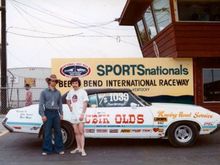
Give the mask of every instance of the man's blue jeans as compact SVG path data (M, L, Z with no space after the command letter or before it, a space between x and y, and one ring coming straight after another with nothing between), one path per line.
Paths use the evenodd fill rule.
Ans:
M44 124L44 132L43 147L43 152L50 153L54 152L58 153L64 150L64 146L63 145L61 129L60 118L59 114L57 110L45 110L45 116L47 117L47 121ZM52 129L54 130L55 142L55 143L53 146L52 141Z

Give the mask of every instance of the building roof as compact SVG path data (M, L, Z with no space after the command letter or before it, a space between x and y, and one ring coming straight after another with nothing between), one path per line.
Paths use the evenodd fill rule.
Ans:
M140 20L147 8L150 4L153 1L151 0L127 0L126 4L124 8L120 17L119 24L122 25L133 25L139 20Z

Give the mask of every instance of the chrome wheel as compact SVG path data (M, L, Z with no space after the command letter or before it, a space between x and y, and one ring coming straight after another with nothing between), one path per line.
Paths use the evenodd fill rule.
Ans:
M186 143L190 141L193 137L193 133L191 128L189 126L185 125L181 125L177 127L175 131L175 138L178 142L182 143Z
M64 145L66 142L68 137L67 133L65 129L61 128L61 131L63 143ZM52 136L52 144L55 144L55 138L54 131L53 129Z
M68 136L68 135L65 129L61 128L62 137L63 143L64 145L66 143Z

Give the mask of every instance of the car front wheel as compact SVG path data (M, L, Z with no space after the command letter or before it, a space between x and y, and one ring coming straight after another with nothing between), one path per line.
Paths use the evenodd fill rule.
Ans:
M68 123L64 122L61 124L61 130L63 142L65 149L67 149L74 146L73 145L73 144L75 140L74 131L72 125Z
M192 146L196 141L198 137L199 133L198 129L194 123L188 122L179 122L171 125L168 131L168 137L170 144L176 147L183 147Z

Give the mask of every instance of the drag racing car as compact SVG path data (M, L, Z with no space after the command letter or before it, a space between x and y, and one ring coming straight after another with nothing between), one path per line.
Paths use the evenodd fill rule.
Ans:
M220 115L202 107L194 105L167 103L148 103L136 95L129 89L113 89L103 88L101 89L86 89L89 98L88 107L86 112L85 133L86 138L143 138L147 139L152 138L157 139L161 138L168 139L171 145L179 147L191 146L195 143L199 135L204 135L214 133L220 126ZM38 104L16 109L11 109L1 123L11 132L34 133L42 137L43 127L42 119L38 112ZM61 123L63 142L67 149L75 143L73 128L70 119L71 113L65 101L65 95L63 105L64 117Z

